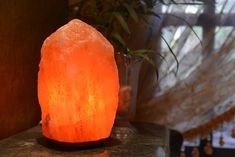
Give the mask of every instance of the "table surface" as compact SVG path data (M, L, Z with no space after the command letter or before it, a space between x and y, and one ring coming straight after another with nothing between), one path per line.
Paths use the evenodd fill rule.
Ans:
M111 136L110 141L107 141L100 146L95 148L83 149L75 149L71 150L63 149L48 148L47 146L40 144L40 139L44 139L41 133L41 127L37 126L21 133L2 140L0 142L0 157L134 157L138 156L145 157L168 157L169 147L169 129L165 128L165 127L152 124L142 123L135 123L130 127L124 126L114 127Z

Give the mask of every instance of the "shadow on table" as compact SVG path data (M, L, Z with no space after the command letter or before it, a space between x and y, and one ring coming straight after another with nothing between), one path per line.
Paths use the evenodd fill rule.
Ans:
M39 137L41 138L37 138L37 142L41 145L48 148L61 151L73 151L84 150L97 148L106 147L110 147L114 146L122 144L121 143L121 141L117 139L111 138L104 139L92 142L76 143L59 142L54 140L49 139L45 137Z

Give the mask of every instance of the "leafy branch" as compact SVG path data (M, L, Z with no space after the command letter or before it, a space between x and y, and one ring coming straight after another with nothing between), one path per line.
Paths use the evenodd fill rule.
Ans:
M151 53L156 53L151 49L145 49L133 50L129 48L126 41L128 36L132 33L128 25L128 20L131 19L137 23L145 17L148 16L153 16L160 19L161 18L160 14L155 13L152 9L157 3L166 4L172 3L173 5L178 3L174 0L167 1L163 0L80 0L80 1L70 6L70 16L73 18L78 18L94 27L104 35L114 46L116 52L121 52L125 54L128 58L137 57L145 60L155 68L158 76L157 66L155 62L149 55ZM160 35L163 40L167 45L171 54L172 54L177 64L177 71L179 67L179 63L176 56L171 48L165 39L162 35ZM184 21L191 29L197 37L198 37L192 28L192 26L185 20L179 17L175 16L175 17ZM159 54L160 58L164 60L164 57Z

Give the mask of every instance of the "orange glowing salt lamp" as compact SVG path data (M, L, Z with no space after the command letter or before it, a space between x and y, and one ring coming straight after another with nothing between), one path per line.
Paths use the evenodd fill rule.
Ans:
M109 137L114 121L118 103L118 92L119 88L118 73L114 57L113 47L97 30L85 23L79 20L73 20L59 29L48 37L44 42L41 51L40 69L38 75L38 95L42 113L42 129L43 135L50 139L51 139L61 142L75 143L97 141Z

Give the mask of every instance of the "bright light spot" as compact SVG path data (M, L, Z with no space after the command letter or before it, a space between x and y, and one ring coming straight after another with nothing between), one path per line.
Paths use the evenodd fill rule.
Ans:
M191 6L189 4L185 10L185 13L190 13L194 14L197 13L198 9L196 6Z
M163 5L162 8L162 12L165 13L167 12L168 6Z
M174 40L177 40L181 35L185 28L186 27L179 27L176 31L174 35Z

